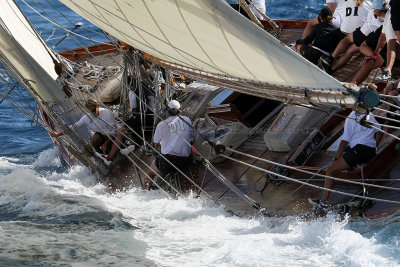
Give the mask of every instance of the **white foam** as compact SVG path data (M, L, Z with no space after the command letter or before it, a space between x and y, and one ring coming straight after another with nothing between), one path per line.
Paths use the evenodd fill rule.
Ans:
M61 161L60 159L58 150L54 148L52 148L41 152L36 160L32 165L35 168L40 168L53 166L54 167L61 167Z
M56 263L76 262L91 265L129 265L133 262L141 262L137 265L184 266L397 266L400 256L398 244L376 239L374 235L365 237L353 230L347 221L339 222L335 215L312 221L302 221L292 217L282 218L239 218L232 216L225 211L223 206L217 206L212 202L191 197L174 200L166 198L160 191L145 191L135 188L122 192L110 194L107 187L97 182L96 178L84 167L74 167L63 173L50 173L43 178L29 166L16 169L10 174L0 176L0 205L7 204L10 209L20 209L21 216L51 218L88 213L101 210L116 215L108 222L111 228L119 228L126 221L140 229L118 231L99 229L94 229L82 235L74 232L50 232L39 227L35 232L25 230L21 225L4 222L0 223L0 236L12 235L11 239L0 239L0 246L12 255L18 251L32 251L50 257L58 257Z

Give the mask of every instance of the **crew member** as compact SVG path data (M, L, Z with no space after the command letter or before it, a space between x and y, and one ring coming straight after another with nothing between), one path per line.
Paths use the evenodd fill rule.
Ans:
M109 138L113 138L117 130L117 126L114 114L108 109L100 107L98 102L93 99L88 99L85 103L85 107L91 112L93 116L89 116L86 114L77 122L69 127L72 131L75 127L79 128L85 126L94 133L91 139L91 144L96 151L100 153L106 153L108 146L111 142ZM64 130L57 132L51 132L51 136L60 136L64 134Z
M161 146L161 155L157 155L156 159L150 166L151 170L147 173L149 177L146 177L144 184L144 189L148 189L152 185L152 181L156 173L162 176L166 175L169 173L176 172L176 168L182 171L186 171L190 163L190 159L189 158L191 150L190 142L193 137L192 121L188 117L179 115L180 111L180 103L175 100L171 100L168 104L168 108L166 112L167 116L166 120L159 122L156 128L154 136L154 143L156 147ZM169 163L170 161L174 166Z
M318 64L318 61L321 55L331 53L334 51L339 41L340 41L337 29L339 29L332 24L332 11L328 8L322 8L318 15L318 19L319 23L315 26L309 35L304 39L300 39L296 41L296 47L299 53L307 59L316 65ZM312 46L308 45L312 44Z
M381 135L376 135L378 129L370 128L360 125L365 121L371 122L377 124L375 117L371 113L365 114L365 108L360 104L358 104L357 109L349 114L345 121L344 132L334 161L327 171L327 176L334 176L342 171L370 161L376 155L376 144ZM332 189L334 181L326 177L324 187L328 189ZM324 191L323 195L321 199L321 203L326 204L330 194L330 191ZM374 127L380 128L379 124Z

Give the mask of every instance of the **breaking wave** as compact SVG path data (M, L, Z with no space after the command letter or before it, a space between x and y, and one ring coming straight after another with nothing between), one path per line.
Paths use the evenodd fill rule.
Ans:
M340 222L335 215L311 221L305 221L295 217L271 218L261 216L241 218L230 215L223 207L206 200L189 197L176 200L168 199L158 191L147 192L134 188L124 192L110 193L105 186L96 182L96 178L86 168L78 166L71 168L64 167L55 149L47 149L31 159L30 163L24 160L22 165L16 158L0 157L0 265L66 264L81 265L90 264L125 266L135 264L141 266L343 266L400 266L399 235L400 226L395 224L376 228L363 223L350 223L346 220Z

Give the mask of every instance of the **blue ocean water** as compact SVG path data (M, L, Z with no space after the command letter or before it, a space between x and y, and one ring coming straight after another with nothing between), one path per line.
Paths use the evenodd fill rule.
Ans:
M313 221L303 221L298 218L268 218L262 217L238 218L227 213L224 208L208 201L191 197L175 200L168 199L159 192L144 192L139 189L131 189L124 192L110 194L105 186L96 182L96 178L84 167L77 166L70 168L64 164L46 132L41 127L31 128L31 121L5 102L0 105L0 202L0 266L159 266L400 266L400 224L396 223L380 226L364 223L351 223L340 221L333 215ZM58 2L51 0L17 0L24 12L46 39L50 37L49 44L54 45L64 33L58 30L52 35L55 26L43 19L40 15L53 17L69 30L79 21L84 25L75 32L99 41L106 41L99 30ZM297 0L267 0L267 14L273 18L312 18L324 5L324 0L301 1ZM57 51L95 43L84 38L70 37L59 45ZM41 15L31 9L36 9Z

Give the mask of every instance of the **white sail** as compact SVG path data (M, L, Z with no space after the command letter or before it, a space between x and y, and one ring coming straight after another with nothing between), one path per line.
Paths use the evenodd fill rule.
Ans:
M280 86L314 89L344 89L340 82L328 75L282 44L272 36L234 10L224 0L98 0L94 1L84 0L59 0L63 3L108 33L133 46L160 59L201 71Z
M56 100L63 100L66 96L62 91L60 87L55 80L57 79L57 75L54 70L54 64L44 44L35 32L18 7L12 0L0 0L0 52L1 54L33 89L42 100L48 102Z

